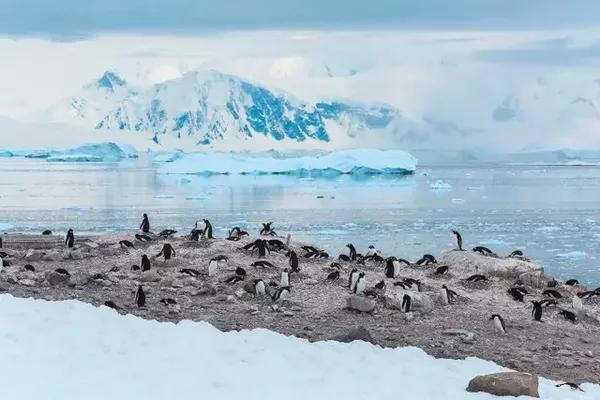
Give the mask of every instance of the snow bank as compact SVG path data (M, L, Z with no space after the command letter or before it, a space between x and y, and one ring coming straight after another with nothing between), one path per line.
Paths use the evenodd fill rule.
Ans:
M264 174L313 175L366 174L399 174L414 173L417 161L412 155L400 150L353 149L308 156L283 157L269 156L254 156L247 154L225 153L195 153L181 156L180 158L159 167L159 173L166 174Z
M494 398L486 394L465 392L468 381L476 375L505 370L493 363L473 358L462 360L436 360L417 348L385 349L363 342L350 343L326 342L313 343L263 330L222 333L207 323L184 321L177 325L144 320L130 315L122 316L107 307L96 308L76 301L54 302L15 298L9 295L0 295L0 325L3 331L0 337L0 397L4 399L127 399L134 400L206 398L223 399L324 399L340 398L355 399L398 399L399 394L406 399L435 400L443 398L483 400ZM540 379L540 396L547 400L590 400L600 398L600 385L583 384L584 393L565 388L555 388L553 382Z
M48 150L25 150L15 151L13 155L18 157L35 158L45 158L50 162L116 162L128 158L138 158L137 152L133 147L126 144L118 144L111 142L102 143L88 144L71 148Z

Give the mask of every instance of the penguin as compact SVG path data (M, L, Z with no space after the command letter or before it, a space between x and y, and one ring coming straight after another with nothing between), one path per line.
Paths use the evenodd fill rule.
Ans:
M371 257L375 255L376 254L378 254L378 250L376 249L374 245L370 245L366 254L365 253L365 257Z
M581 315L583 311L584 306L582 300L576 295L572 297L572 303L573 309L576 315Z
M287 257L289 258L289 264L291 268L292 273L300 271L298 258L296 253L291 250L287 253Z
M520 250L516 250L512 252L511 252L508 257L510 258L519 257L523 257L523 252Z
M307 253L318 253L322 250L320 250L312 246L306 245L301 246L302 251L303 250Z
M366 289L363 293L364 296L370 298L374 298L375 300L379 296L376 290L372 289Z
M235 275L233 275L225 280L224 282L230 284L234 284L236 283L244 280L245 276Z
M52 235L52 231L50 230L44 230L42 233L42 235L46 236L51 235Z
M407 294L406 293L403 297L402 303L401 306L401 311L405 313L406 313L410 312L411 308L411 296Z
M358 279L358 270L355 268L353 268L350 273L349 275L348 286L352 291L353 289L357 279Z
M330 268L336 269L341 271L342 267L339 263L335 262L334 262L330 264Z
M581 292L578 292L576 295L577 297L582 298L591 298L598 294L594 291L585 291Z
M132 270L130 271L138 271L140 270L140 266L136 264L133 264L130 269Z
M143 254L142 257L141 264L142 272L145 272L151 269L151 266L150 261L147 255Z
M54 270L56 271L54 272L56 272L63 275L69 276L71 275L66 269L62 268L58 268Z
M171 298L164 298L160 300L160 303L166 306L174 305L178 303L177 302L175 299Z
M289 297L291 291L290 287L280 287L273 293L272 298L273 301L276 302L284 300Z
M535 321L541 322L543 308L542 310L542 304L538 301L530 301L533 305L532 310L532 316Z
M556 384L555 387L569 386L571 389L576 390L583 392L584 392L580 387L578 384L571 382L563 382L565 383Z
M120 247L123 248L127 247L130 248L135 248L135 247L131 241L125 240L121 240L119 243Z
M66 244L68 248L73 248L74 244L74 236L73 229L69 229L66 236L65 240L65 244Z
M425 254L424 256L415 263L418 265L422 265L437 264L437 261L434 256L433 256L429 254Z
M158 236L166 239L167 238L168 238L178 232L175 230L170 229L166 229L162 231L161 231Z
M473 275L472 275L467 278L463 279L464 280L468 282L473 282L486 281L489 279L483 275L479 274L475 274Z
M564 297L557 291L552 289L547 289L542 292L542 294L543 296L556 298L560 298Z
M142 234L135 234L135 238L139 241L148 242L152 241L152 238L150 236Z
M386 264L384 271L385 277L388 278L394 278L396 275L396 271L394 267L394 261L391 257L387 259Z
M524 296L522 292L515 288L511 288L507 290L507 294L508 293L512 296L515 301L518 301L523 302L524 300Z
M217 260L213 259L211 259L210 261L209 259L208 270L208 274L209 276L213 276L216 274L218 267L219 262Z
M272 228L272 222L267 222L269 223L262 223L263 226L260 231L260 235L267 236L278 236Z
M180 269L179 273L183 273L193 277L196 277L200 275L200 271L199 271L195 269L187 268L183 268L185 269Z
M340 275L340 274L339 270L337 270L332 272L327 276L327 280L335 280L339 279Z
M35 268L30 264L26 264L24 267L25 270L31 272L35 272Z
M489 320L493 321L494 326L497 331L503 334L507 333L505 326L505 324L503 318L498 314L493 314L490 318Z
M447 305L453 302L456 297L458 297L457 293L450 289L444 284L441 289L441 294L442 302L446 305Z
M212 259L219 262L228 262L228 257L225 255L218 255L212 258Z
M290 273L288 269L286 267L281 273L280 287L289 287L290 285Z
M540 301L540 305L544 306L545 307L554 306L558 305L558 302L556 300L550 299L544 299Z
M444 274L448 272L449 267L447 266L441 266L437 268L436 269L435 273L438 274Z
M0 237L0 248L3 248L3 244L2 237Z
M366 287L366 283L365 274L364 272L360 272L356 281L353 292L356 294L362 294L364 291Z
M463 251L462 245L463 241L462 242L462 237L458 231L454 230L452 230L453 236L454 234L455 246L455 250Z
M547 287L552 288L557 287L559 284L559 282L554 279L553 279L549 281L548 280Z
M496 253L495 253L488 248L483 246L477 246L472 249L473 252L476 252L482 255L491 256L496 256Z
M259 296L264 296L266 293L266 287L263 280L261 279L256 279L255 281L254 279L254 284L255 294Z
M245 269L241 267L238 266L235 271L237 275L242 276L246 276L247 273Z
M374 287L378 290L382 290L386 288L385 287L386 285L384 280L382 280L377 283L376 283Z
M138 307L144 307L145 305L146 300L146 296L141 285L140 284L136 293L135 300Z
M351 260L351 259L348 255L344 254L340 254L338 257L339 260L341 261L350 262Z
M575 323L577 319L575 314L574 313L567 310L562 310L558 313L561 315L567 320L568 320L573 323Z
M520 292L524 295L528 295L529 293L525 288L521 287L514 287L513 289Z
M149 220L147 214L144 213L143 215L143 219L140 225L140 230L144 233L149 233L150 231L150 225Z
M189 240L193 241L198 242L202 233L202 231L197 229L192 229L189 236ZM227 238L230 240L239 240L239 238L235 237L237 238Z
M118 307L113 301L109 300L104 302L104 306L111 308L118 311L119 309L120 311L120 307Z
M163 256L165 260L166 261L170 260L172 256L176 256L175 250L174 249L169 243L165 243L162 248L161 252L155 257L158 257Z
M570 279L565 282L565 285L574 286L575 286L579 285L579 281L576 279Z
M352 261L356 260L356 257L357 253L355 248L353 244L350 243L345 246L348 247L349 251L349 257Z
M268 240L267 243L270 249L276 252L278 252L286 248L286 246L281 240L275 239L270 239L272 240Z
M209 220L205 219L203 220L205 228L204 229L202 232L202 237L206 238L207 239L214 239L213 234L213 229L212 225Z
M275 265L268 261L264 260L259 260L250 264L250 266L254 267L269 268L275 268Z

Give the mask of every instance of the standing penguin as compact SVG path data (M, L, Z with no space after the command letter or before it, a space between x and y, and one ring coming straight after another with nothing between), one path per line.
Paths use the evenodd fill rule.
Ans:
M149 233L150 229L150 225L148 217L146 213L143 214L143 219L140 225L140 229L141 229L143 233Z
M213 276L216 274L219 262L217 259L214 258L209 261L208 270L208 274L209 276Z
M280 287L289 287L290 285L290 273L288 269L286 268L282 271L281 276Z
M575 294L572 298L572 305L574 310L577 315L581 315L583 311L583 303L581 299L576 295Z
M542 315L543 311L541 303L538 301L531 301L533 305L532 312L532 316L535 321L541 322Z
M292 250L291 250L286 254L289 258L289 264L291 268L291 272L298 272L300 271L299 267L299 263L297 254Z
M489 320L493 321L494 326L496 330L500 333L506 334L507 332L506 330L504 321L502 317L498 314L493 314L490 318Z
M205 227L202 234L203 237L209 239L213 239L213 229L212 225L209 220L205 219L203 221Z
M354 290L353 290L355 294L362 294L364 291L366 287L366 283L365 274L364 272L360 272L354 286Z
M358 277L358 270L355 268L353 268L350 273L349 275L348 286L353 292L354 290L354 286Z
M157 255L157 257L164 256L165 261L170 260L172 256L176 256L175 250L174 249L169 243L165 243L162 248L161 252Z
M143 254L142 257L141 263L142 271L143 272L147 271L151 269L151 266L150 261L147 255Z
M406 313L410 312L411 306L411 297L407 294L406 293L403 297L401 308L401 312L402 311Z
M136 293L135 300L138 307L144 307L145 305L146 300L146 296L141 285L140 284Z
M458 231L454 230L452 230L453 236L454 234L455 244L456 250L463 251L462 244L462 237Z
M357 256L356 250L353 244L350 243L345 246L348 247L349 251L349 256L352 261L356 260L356 256Z
M255 294L259 296L264 296L266 293L266 289L264 281L261 279L255 279L254 282Z
M442 287L440 292L441 296L442 302L446 305L450 304L457 296L457 293L450 289L444 284Z
M65 244L66 244L68 248L73 248L74 244L74 236L73 229L69 229L66 236L65 240Z
M394 263L395 261L397 264L397 260L396 262L393 257L389 257L386 261L386 265L384 271L385 277L390 278L394 278L396 275L396 269Z

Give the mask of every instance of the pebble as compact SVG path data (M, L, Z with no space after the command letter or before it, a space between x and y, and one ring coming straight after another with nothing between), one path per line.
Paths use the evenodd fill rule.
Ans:
M592 352L593 351L588 351L584 352L584 354L586 357L593 358L594 356Z
M283 312L283 315L287 317L291 317L294 316L294 313L290 311L287 310Z
M571 352L567 350L563 349L562 349L560 350L559 350L557 354L561 356L570 356L571 354Z

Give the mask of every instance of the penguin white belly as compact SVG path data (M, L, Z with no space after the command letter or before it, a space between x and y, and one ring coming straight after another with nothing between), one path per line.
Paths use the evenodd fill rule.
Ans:
M443 304L446 305L450 304L449 303L448 300L448 296L446 291L443 287L440 292L440 296Z
M498 318L494 318L493 321L494 326L495 328L498 332L503 334L506 333L504 327L503 327L501 322Z
M393 261L392 264L393 264L394 278L400 274L400 262L398 261Z
M581 314L583 310L583 304L581 300L578 296L574 295L572 299L572 305L574 310L576 314Z
M216 274L218 267L218 262L213 260L209 262L208 270L209 276L213 276Z
M364 278L359 280L356 283L356 288L355 292L358 294L359 294L363 293L366 287L366 282Z
M285 300L289 295L289 291L285 290L283 290L280 294L279 300L282 301L280 300Z
M266 292L266 290L265 285L263 281L261 281L257 283L255 287L256 294L260 296L264 296Z
M281 278L280 285L281 287L285 287L289 286L289 276L286 272L282 272L281 274Z
M356 274L353 274L350 287L353 292L356 285L358 278L358 273L354 273Z

